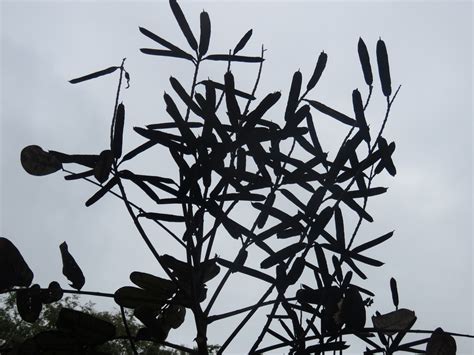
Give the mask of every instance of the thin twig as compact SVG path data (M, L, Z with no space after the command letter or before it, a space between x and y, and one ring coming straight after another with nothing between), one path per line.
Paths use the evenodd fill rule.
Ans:
M138 353L132 336L126 319L126 315L123 306L120 306L121 313L122 317L122 319L127 336L130 343L130 345L134 354L137 355L138 355Z

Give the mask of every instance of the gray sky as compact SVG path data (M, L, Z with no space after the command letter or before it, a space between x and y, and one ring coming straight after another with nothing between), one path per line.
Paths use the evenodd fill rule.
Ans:
M254 35L242 54L258 56L262 42L267 50L259 96L281 89L284 98L272 112L274 121L280 122L292 75L299 68L306 83L312 73L318 55L323 49L329 56L327 68L318 86L309 97L323 102L343 112L352 113L351 92L356 88L367 94L357 55L357 42L360 35L369 47L376 85L367 116L369 123L378 131L384 110L376 69L375 44L380 35L387 45L394 88L402 83L402 88L393 106L385 136L397 144L394 159L398 172L397 177L379 176L375 185L390 187L383 197L370 199L368 210L376 221L360 229L361 242L395 229L395 237L375 250L374 256L386 263L382 268L364 268L370 279L357 284L376 292L375 304L367 310L370 317L377 309L383 313L392 310L389 286L390 276L398 280L401 306L415 310L418 318L415 328L433 329L439 326L452 332L473 333L472 202L472 2L280 2L216 2L180 1L193 30L198 34L200 10L205 9L210 13L213 31L210 52L219 53L233 47L248 29L253 28ZM20 149L31 144L69 153L96 153L108 147L108 133L115 95L116 79L114 75L78 85L70 85L67 80L119 63L126 56L126 67L132 78L131 87L122 94L127 113L125 147L131 149L143 141L130 128L166 119L162 95L164 91L172 92L167 78L173 74L188 88L191 80L191 66L176 60L146 56L137 50L142 47L158 47L138 32L138 26L142 26L185 48L186 44L166 2L95 1L91 2L2 1L1 9L1 234L13 241L35 273L35 281L44 287L54 279L65 285L58 246L65 239L87 277L84 289L110 292L129 283L128 275L135 270L161 274L157 264L139 237L120 199L107 197L88 209L83 204L97 188L85 182L65 182L61 173L38 178L25 174L19 162ZM214 312L218 313L255 302L266 287L236 276L224 290ZM329 149L337 147L344 132L328 118L315 114L323 143ZM266 312L260 313L229 349L229 353L243 353L254 340ZM134 165L139 171L169 173L169 161L157 150ZM238 86L249 92L258 67L240 63L232 69ZM163 232L148 225L152 241L160 252L172 253L179 250ZM171 341L188 344L195 336L189 311L186 324L169 336ZM210 326L209 342L221 343L240 316L229 322ZM220 238L216 244L218 254L231 258L235 246L229 238ZM212 68L208 64L200 77L222 81L225 65ZM472 343L458 339L458 354L472 354ZM111 308L112 302L93 299L102 307ZM314 286L311 274L304 281ZM210 291L218 283L214 280L209 285ZM244 219L251 213L242 209Z

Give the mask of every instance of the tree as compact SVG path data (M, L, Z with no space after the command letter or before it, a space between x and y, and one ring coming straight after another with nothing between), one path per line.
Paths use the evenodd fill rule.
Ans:
M122 198L140 234L167 274L167 278L137 272L130 276L135 288L123 287L114 294L118 304L132 309L147 328L129 340L151 337L162 343L171 327L181 322L186 308L190 309L195 319L199 352L207 352L206 333L208 324L240 312L209 316L210 310L221 288L233 272L239 272L271 284L260 303L249 307L249 318L275 288L277 295L270 302L274 307L252 350L261 352L285 345L295 352L334 350L344 350L346 343L336 338L348 332L363 337L377 333L388 353L400 348L407 349L417 344L399 344L416 319L413 312L401 309L385 315L376 316L371 330L365 328L366 308L371 302L372 293L359 287L352 279L354 273L364 278L359 262L375 266L382 263L359 253L390 239L392 232L351 249L361 223L373 220L366 208L369 197L383 193L386 189L370 187L376 175L386 171L392 175L396 172L391 157L396 145L385 141L384 126L396 93L392 93L386 48L382 39L377 44L377 59L383 95L387 98L386 117L379 132L369 130L364 113L374 84L366 43L360 40L359 53L369 94L364 104L359 90L354 90L352 97L355 119L317 101L304 99L321 77L327 58L323 51L302 95L302 73L296 72L293 77L282 126L267 119L266 113L282 96L277 92L269 94L250 109L254 95L236 89L233 74L229 71L218 81L194 82L189 95L176 78L169 80L173 89L186 106L186 114L181 114L175 99L165 94L166 108L173 121L134 129L148 141L121 157L125 108L117 99L111 131L111 148L95 155L71 155L29 146L21 153L25 169L32 174L50 173L63 168L63 164L75 163L87 167L87 172L67 174L66 179L94 177L101 188L85 205L96 203L105 193L114 192ZM251 33L247 33L230 54L207 55L211 24L205 11L201 15L201 36L198 44L176 2L171 1L170 5L181 29L195 55L178 48L144 28L141 33L168 49L142 49L145 54L171 56L194 63L197 77L199 66L212 61L240 62L263 63L263 50L260 57L239 56ZM178 179L120 170L122 163L160 144L171 154L179 169ZM322 148L312 118L312 111L324 114L350 129L337 154L330 158ZM158 255L141 223L146 218L164 229L186 250L186 262L170 255ZM241 245L235 261L211 256L216 233L226 233ZM78 290L84 283L84 276L65 246L61 247L65 274ZM148 211L130 202L124 188L134 184L158 205L155 210ZM242 226L226 209L242 204L255 209L257 217L253 227ZM228 270L204 310L201 305L206 297L206 282L219 275L221 266ZM116 72L121 74L117 97L120 93L122 78L129 75L122 64L72 81L76 83ZM260 270L245 265L250 247L259 249L268 254L260 263ZM304 271L315 272L315 283L296 291L294 286ZM350 239L346 241L347 217L353 212L359 220ZM258 348L264 335L273 335L280 341L272 347ZM5 286L30 286L29 277L7 281ZM169 223L183 223L186 231L179 236L168 228ZM181 205L182 211L171 213L159 208L161 204ZM394 305L398 309L398 294L395 281L391 281ZM382 347L367 337L363 340L375 351ZM400 327L393 342L384 336L393 332L396 325ZM274 236L291 241L281 249ZM217 110L224 98L228 117ZM270 327L280 326L288 335L282 336ZM25 294L28 300L36 298L33 287ZM303 312L309 319L307 326L296 313ZM282 207L282 201L290 201L291 209ZM449 345L451 339L445 332L441 334ZM223 344L223 351L232 339L233 335ZM200 85L205 87L204 92L196 92ZM217 100L216 91L222 93L221 100ZM303 151L309 158L299 158ZM289 147L291 153L280 153ZM248 100L244 108L243 99Z

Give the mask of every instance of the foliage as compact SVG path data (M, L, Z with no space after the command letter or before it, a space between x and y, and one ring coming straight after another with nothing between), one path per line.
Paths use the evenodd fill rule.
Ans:
M292 354L321 353L348 349L347 335L355 335L367 343L366 354L383 352L389 354L399 351L455 354L456 345L453 336L440 328L424 332L430 336L416 341L402 342L417 320L414 311L400 307L396 280L389 280L395 310L385 314L375 313L371 320L374 327L367 327L367 310L376 295L359 285L366 278L365 267L382 267L383 262L365 255L367 251L387 241L395 233L389 232L366 241L355 242L363 222L374 222L367 205L370 198L386 193L387 187L374 185L378 174L397 175L393 157L396 145L388 140L385 130L391 107L400 87L393 91L387 49L382 38L376 43L376 62L386 106L379 129L365 115L375 87L369 51L362 38L358 44L358 52L367 94L364 99L360 89L354 89L351 98L353 112L346 114L309 96L322 78L329 56L321 51L311 76L303 82L303 72L296 71L289 86L284 113L279 115L273 108L283 96L279 91L269 93L260 100L255 97L264 62L264 48L259 56L241 55L252 35L252 29L228 52L208 54L212 24L206 11L200 13L200 36L197 40L176 0L170 0L170 8L190 48L185 50L144 28L139 31L161 48L141 48L143 54L186 61L195 68L189 93L176 77L169 78L173 94L165 93L163 97L170 120L133 128L145 141L127 152L124 143L125 104L120 99L124 78L129 85L130 76L123 63L71 80L75 84L117 73L119 77L110 135L110 149L90 155L46 151L34 144L21 151L22 166L31 175L45 175L64 170L66 180L83 179L100 187L85 203L88 208L109 193L122 200L139 234L165 273L160 276L136 270L129 277L134 286L121 286L112 296L121 309L133 309L133 316L143 324L139 329L135 320L122 319L131 352L138 353L138 344L145 340L190 352L195 350L166 342L168 333L184 324L186 313L192 313L196 331L197 353L208 354L207 331L210 324L245 312L245 316L217 351L222 353L256 312L263 306L272 307L249 353L262 353L285 347ZM118 335L117 322L62 308L55 322L59 331L35 333L22 343L25 349L73 351L97 351L100 345L113 343ZM36 323L42 308L61 299L63 291L54 282L44 289L32 284L32 272L10 240L2 238L0 242L1 270L0 291L14 291L17 295L17 308L24 321ZM220 292L234 273L241 273L269 286L256 304L221 314L211 312ZM128 162L145 153L170 154L176 169L165 176L127 170ZM150 241L144 220L150 221L163 230L184 250L185 260L163 253ZM319 140L321 133L312 117L317 116L339 126L345 136L336 152L327 152ZM64 274L79 295L86 279L64 242L60 247ZM238 86L231 70L234 66L259 64L258 76L251 92ZM227 62L227 71L220 77L199 81L200 67L214 62ZM220 256L214 245L216 236L228 239L236 251L233 260ZM128 199L133 185L155 205L148 211ZM237 206L254 211L255 219L252 225L238 218ZM314 274L313 284L301 284L303 274ZM83 169L75 172L64 169L65 164L76 164ZM260 267L253 267L249 261L261 254ZM219 277L218 286L209 291L208 281ZM263 338L272 339L272 345L261 347Z

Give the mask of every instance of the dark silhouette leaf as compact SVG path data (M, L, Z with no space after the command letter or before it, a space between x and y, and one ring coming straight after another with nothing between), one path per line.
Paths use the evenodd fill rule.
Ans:
M63 296L63 291L61 287L58 282L54 281L49 284L49 285L47 289L41 290L41 302L44 304L49 304L61 300Z
M357 89L353 91L352 96L353 107L355 116L357 123L358 126L362 133L363 137L364 140L368 143L370 143L370 138L369 127L367 126L366 117L365 119L364 109L360 92Z
M94 168L94 175L98 182L103 183L108 180L109 174L110 174L113 162L113 157L114 159L113 153L109 150L105 150L100 153L99 158Z
M399 298L398 293L397 284L396 280L392 277L390 280L390 285L392 297L393 302L394 306L398 309L399 302Z
M438 327L432 334L427 344L426 351L426 355L455 355L457 349L456 342L453 336L445 332L444 332L442 328Z
M39 284L35 284L30 287L16 291L16 303L18 312L23 320L30 323L34 323L38 318L40 314L42 309L41 296L40 292L41 290Z
M392 231L382 236L365 243L362 244L352 249L352 252L357 253L359 253L363 251L371 248L377 245L382 243L387 240L393 236L394 231Z
M114 338L116 333L116 329L114 325L108 321L104 320L83 312L67 308L61 308L56 324L58 329L69 332L81 339L80 341L89 344L100 344L105 342Z
M82 165L90 168L94 168L99 158L99 155L88 155L76 154L70 155L52 150L48 152L53 155L62 163L74 163Z
M348 344L347 346L345 341L334 341L336 342L332 342L323 344L312 345L307 347L306 350L308 353L312 353L319 354L323 353L326 351L331 351L344 350L350 347L349 346Z
M294 204L300 209L304 211L306 209L306 205L302 202L290 191L286 189L280 188L279 191L290 201Z
M236 62L257 63L262 62L265 60L261 57L252 57L235 55L223 54L216 54L212 55L209 55L202 59L206 60L219 61L224 61L228 62L231 61Z
M199 48L198 52L201 57L205 55L207 53L209 45L211 33L211 25L209 15L206 11L202 11L200 15L200 37Z
M296 243L284 248L263 260L260 265L261 269L266 269L271 267L295 255L306 247L307 243Z
M327 287L331 286L332 280L331 276L329 273L326 259L324 253L323 249L321 248L319 244L315 244L314 248L318 262L319 272L323 280L324 285Z
M357 190L349 191L345 194L349 197L353 199L356 198L364 198L379 195L385 193L388 189L384 187L375 187L377 188L372 188L361 190Z
M346 205L356 212L360 217L370 222L373 222L373 218L359 205L346 193L342 189L339 185L334 185L330 187L330 188L333 193L332 198L343 201Z
M358 290L354 288L350 287L346 291L342 304L341 311L341 317L343 321L346 325L346 329L356 332L361 330L365 327L366 317L365 306L361 296Z
M197 84L209 85L214 88L218 90L224 91L228 91L227 85L225 79L226 81L226 75L230 79L229 75L232 76L232 81L233 77L231 72L227 72L224 77L224 84L219 83L215 81L207 79L200 82ZM249 100L255 100L256 98L252 95L248 93L235 89L235 85L233 80L231 85L233 88L234 95Z
M337 111L317 101L311 100L307 100L305 99L310 105L322 113L327 115L341 122L351 126L357 126L357 122L353 119L344 114Z
M339 244L344 248L345 248L345 234L344 227L342 211L338 205L334 210L335 218L336 238Z
M396 176L396 168L393 163L391 156L395 150L395 142L393 142L388 145L386 140L382 137L379 137L377 143L379 147L382 157L381 161L376 167L374 171L376 174L380 173L383 169L387 170L391 176Z
M203 116L203 112L202 111L197 104L196 104L176 78L172 77L169 78L170 82L172 86L175 91L186 105L192 111L197 115L199 116Z
M380 79L383 93L386 97L390 96L392 91L391 86L391 81L389 65L387 50L385 44L383 40L379 39L377 42L376 53Z
M228 268L229 269L234 271L232 272L239 272L259 279L268 282L272 284L276 281L275 280L274 278L264 273L254 269L243 266L237 265L230 261L221 258L217 258L217 262L221 265Z
M336 255L333 255L332 257L332 261L334 269L334 273L338 281L341 282L343 281L343 276L341 266L339 261Z
M57 159L56 155L43 151L42 148L36 145L31 145L26 147L22 150L20 159L22 166L26 172L32 175L39 176L47 175L56 172L62 168L61 162Z
M122 154L123 134L124 125L125 117L125 109L123 103L120 103L117 108L114 122L113 137L111 144L111 149L112 153L115 158L120 158Z
M82 179L94 175L94 170L92 169L90 170L88 170L81 173L66 175L64 178L69 181L69 180L73 180Z
M363 72L365 81L367 85L371 86L373 82L372 70L371 69L370 59L367 48L362 38L359 38L358 47L358 51L359 57Z
M410 310L401 308L395 311L382 315L373 316L372 320L374 327L378 330L383 330L385 334L389 336L394 334L398 331L402 331L407 329L414 320L417 320L414 312Z
M85 283L85 279L81 269L73 257L68 250L67 242L63 242L60 246L60 250L61 254L63 267L62 271L64 276L71 282L70 286L78 290L82 288Z
M183 13L177 1L175 0L170 0L170 6L173 13L177 21L179 26L190 46L193 50L197 50L198 46L195 38Z
M295 259L291 268L287 275L287 280L286 280L288 285L292 285L296 283L298 281L302 274L304 270L305 266L305 257L301 256Z
M176 329L180 327L183 323L185 319L186 310L185 307L180 306L176 305L171 305L171 306L165 309L162 314L162 320L165 324L174 329Z
M0 237L0 292L15 286L22 286L26 287L30 286L33 279L33 273L27 264L19 251L11 241L4 237Z
M75 84L81 82L89 80L112 73L118 69L119 69L119 67L113 66L106 69L89 74L78 78L73 79L69 81L71 84Z
M177 215L168 214L160 213L141 213L137 216L140 217L144 217L150 219L163 221L172 222L183 222L185 221L185 217Z
M155 296L159 298L164 300L172 296L176 289L176 285L170 280L165 279L146 273L139 272L135 271L130 274L130 279L133 283L141 288L146 290Z
M243 49L252 35L253 32L251 28L250 30L245 33L245 34L239 41L235 47L233 51L234 56L236 54Z
M173 128L178 128L177 124L174 122L168 122L166 123L162 123L150 124L146 126L149 129L155 130L159 130ZM184 124L189 128L202 128L203 124L200 122L189 122L189 121Z
M165 93L164 95L164 99L166 103L167 107L167 111L173 119L178 127L179 130L187 145L190 146L194 145L196 138L191 129L187 126L176 105L172 99L169 95Z
M146 36L167 48L172 52L176 53L177 58L178 57L185 58L191 60L193 60L193 56L191 54L187 53L181 49L146 29L141 27L139 27L140 32Z
M93 196L86 201L85 205L88 207L95 203L114 187L117 183L118 182L118 178L116 177L112 177L106 184L102 186L102 188L97 191Z
M307 85L307 91L311 90L315 87L319 80L326 66L327 60L327 55L323 50L319 55L318 59L314 72Z
M146 48L140 48L140 51L145 54L158 56L171 57L187 59L192 61L194 59L192 56L185 52L178 52L170 50L165 50Z
M300 71L296 71L293 76L288 98L287 104L285 112L285 121L290 121L293 117L297 108L300 95L302 80L302 75Z
M320 156L324 154L317 135L311 113L309 113L306 117L307 124L311 139L314 147Z
M311 196L309 200L305 209L306 214L309 218L315 215L317 211L320 207L325 195L327 191L326 187L321 186L316 189L316 190Z
M127 286L118 289L114 294L114 299L117 304L123 307L128 308L136 308L143 305L147 305L155 307L160 307L164 302L163 298L158 297L147 290L135 287Z

